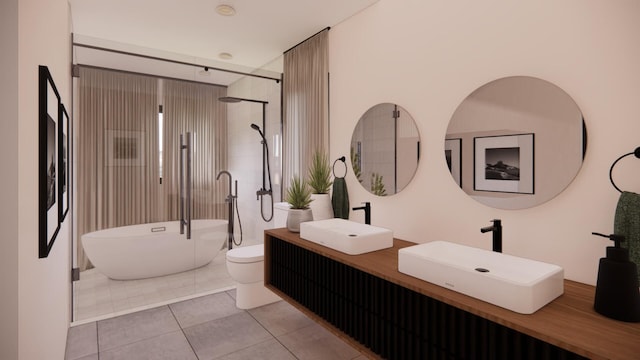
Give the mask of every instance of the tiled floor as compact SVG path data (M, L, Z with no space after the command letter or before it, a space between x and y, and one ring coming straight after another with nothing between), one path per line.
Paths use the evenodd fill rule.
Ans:
M81 321L102 316L111 316L137 308L169 301L179 298L234 287L235 283L230 277L226 268L226 249L224 249L208 264L197 269L176 274L146 279L121 281L109 279L95 268L81 272L80 280L74 283L74 321Z
M73 327L69 330L66 360L121 359L133 360L142 359L156 360L171 359L197 359L201 360L216 359L275 359L279 360L296 359L367 359L355 349L313 321L289 304L282 301L246 311L235 308L235 289L185 301Z

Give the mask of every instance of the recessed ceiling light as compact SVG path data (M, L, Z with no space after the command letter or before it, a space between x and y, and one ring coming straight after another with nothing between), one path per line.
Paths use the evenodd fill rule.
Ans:
M216 12L221 15L224 16L231 16L235 15L236 12L234 8L230 5L225 4L221 4L216 7Z
M229 60L233 58L232 54L225 52L220 52L218 56L219 58L225 60Z

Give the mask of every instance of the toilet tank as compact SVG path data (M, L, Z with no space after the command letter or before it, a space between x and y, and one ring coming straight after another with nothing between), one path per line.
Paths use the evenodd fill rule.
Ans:
M286 223L289 209L290 208L290 204L286 202L279 202L274 204L274 218L273 216L274 224L273 222L274 228L279 228L286 227Z

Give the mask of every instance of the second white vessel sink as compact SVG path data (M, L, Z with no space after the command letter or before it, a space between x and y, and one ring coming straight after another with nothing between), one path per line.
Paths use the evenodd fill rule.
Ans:
M564 270L556 265L443 241L434 242L399 249L398 259L399 263L399 271L426 281L522 314L531 314L564 293Z
M391 230L373 226L338 218L306 222L300 223L300 238L319 244L350 255L356 255L360 254L392 247L393 245L393 234Z

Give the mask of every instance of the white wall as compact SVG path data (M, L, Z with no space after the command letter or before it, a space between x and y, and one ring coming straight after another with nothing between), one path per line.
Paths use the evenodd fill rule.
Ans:
M422 139L422 155L416 175L405 190L394 196L378 198L365 191L351 175L347 177L351 204L372 201L372 224L392 228L396 237L420 243L445 239L490 250L491 237L478 231L492 219L502 218L504 226L504 252L558 264L564 267L566 278L595 285L599 257L604 256L606 241L591 235L591 231L612 232L615 207L619 195L608 182L609 167L617 157L640 146L640 125L638 103L640 96L640 2L633 0L606 2L598 0L532 1L405 1L382 0L330 30L331 112L331 159L348 154L351 134L360 116L375 103L392 102L404 107L416 120ZM466 195L451 178L443 154L445 135L449 120L457 107L473 90L492 80L513 75L534 76L556 84L574 99L583 112L589 136L586 158L579 175L564 192L551 201L530 209L513 211L493 209L478 203ZM617 165L614 177L621 188L639 193L640 160L629 158ZM362 212L354 212L351 218L362 222Z
M0 285L2 289L0 295L0 359L16 359L18 355L18 242L19 236L17 207L19 202L18 191L18 166L19 160L15 155L18 150L18 95L16 90L18 86L18 39L16 35L18 31L18 0L5 0L0 3L0 74L0 83L2 87L0 99L0 107L3 111L3 118L0 122L0 165L3 170L2 185L0 189L0 201L3 205L0 209L0 227L2 231L0 238Z
M18 6L18 29L17 34L19 63L12 69L17 73L18 81L15 90L18 100L17 131L9 135L18 138L17 152L17 168L18 184L13 189L19 198L17 209L12 209L17 215L17 252L8 255L18 259L18 306L9 310L17 314L19 320L18 335L19 359L64 359L66 335L70 319L70 269L69 216L62 227L47 259L38 259L38 142L38 65L48 65L63 102L70 109L71 60L70 43L71 33L68 0L20 0ZM7 356L2 359L16 359L14 355ZM3 254L7 248L3 245ZM4 320L0 326L5 327Z

